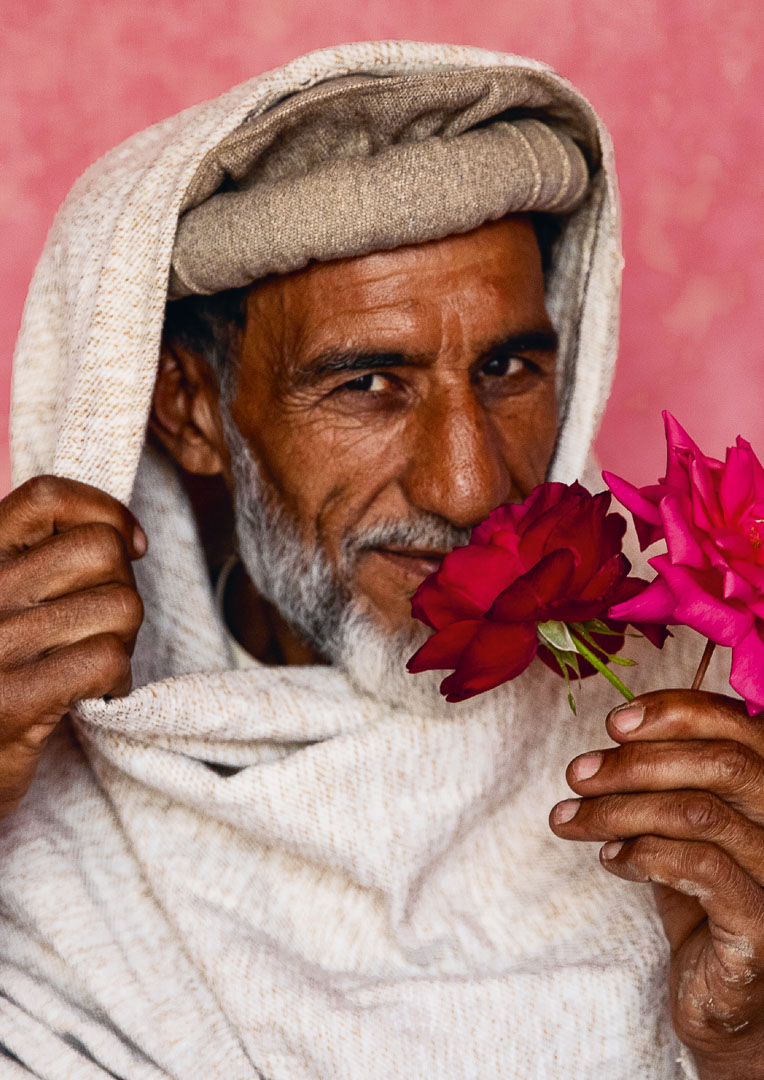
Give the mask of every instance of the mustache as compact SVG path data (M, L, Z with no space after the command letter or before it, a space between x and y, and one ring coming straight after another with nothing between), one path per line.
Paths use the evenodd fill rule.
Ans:
M447 551L466 545L470 540L472 527L456 527L436 515L424 512L405 520L387 519L364 528L350 530L344 537L341 545L343 562L353 564L363 552L377 547L420 548Z

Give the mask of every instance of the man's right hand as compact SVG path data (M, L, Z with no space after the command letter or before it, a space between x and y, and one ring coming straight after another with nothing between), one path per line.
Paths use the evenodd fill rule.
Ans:
M20 486L0 502L0 817L12 812L28 789L47 738L75 701L85 698L128 694L131 682L130 658L143 616L143 606L136 588L130 561L144 555L148 543L134 516L119 502L99 489L76 481L41 475Z

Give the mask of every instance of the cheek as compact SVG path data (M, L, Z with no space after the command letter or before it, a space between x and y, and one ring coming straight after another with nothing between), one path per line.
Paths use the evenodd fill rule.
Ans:
M536 486L545 480L554 450L558 431L556 397L553 385L541 388L531 401L526 400L497 419L497 426L502 444L504 458L519 490L525 496Z
M273 427L259 443L257 451L270 479L308 536L320 539L330 553L337 553L344 534L358 522L366 510L396 472L396 445L401 446L397 431L368 430L358 422L324 423L314 419L302 424L283 421Z

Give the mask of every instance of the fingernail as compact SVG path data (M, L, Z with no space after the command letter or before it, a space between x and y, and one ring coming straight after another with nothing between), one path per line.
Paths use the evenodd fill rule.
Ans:
M136 526L133 535L133 545L134 549L139 556L144 555L148 546L148 542L145 532L138 526Z
M606 843L601 850L602 857L606 860L611 860L619 853L622 848L625 841L614 841Z
M581 800L575 799L563 800L553 809L553 819L556 824L562 824L568 822L575 816L579 809Z
M604 757L603 752L592 752L581 756L574 761L571 768L573 777L577 780L584 780L589 778L596 774L600 768Z
M644 714L644 710L642 706L630 706L617 710L611 714L611 722L616 731L622 734L627 734L633 731L639 727L643 720Z

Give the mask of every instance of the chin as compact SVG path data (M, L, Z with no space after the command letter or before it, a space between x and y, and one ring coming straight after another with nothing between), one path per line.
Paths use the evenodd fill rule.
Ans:
M413 592L395 596L392 587L389 593L378 599L366 593L356 594L351 605L354 615L365 619L380 635L388 637L392 641L398 639L405 640L407 635L414 637L424 628L426 637L430 631L411 616L411 601Z
M330 659L338 667L342 669L355 689L393 707L430 715L454 717L454 705L447 703L439 691L440 684L448 673L428 671L414 675L406 670L406 662L433 632L429 628L409 616L395 627L391 626L389 618L359 602L348 610Z

